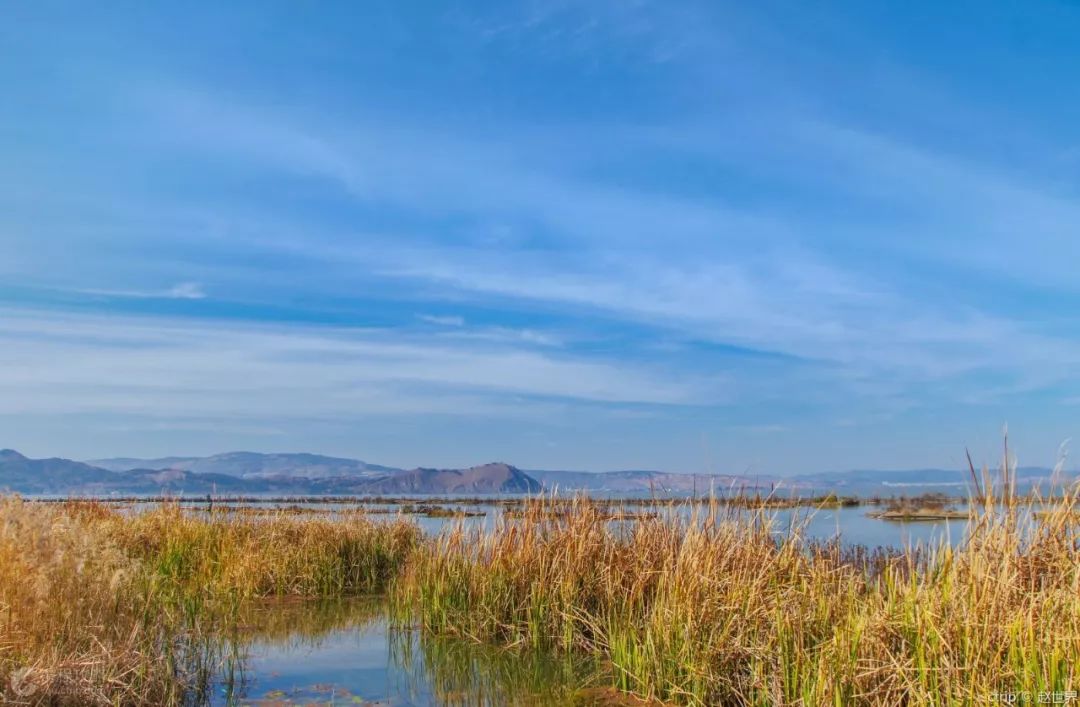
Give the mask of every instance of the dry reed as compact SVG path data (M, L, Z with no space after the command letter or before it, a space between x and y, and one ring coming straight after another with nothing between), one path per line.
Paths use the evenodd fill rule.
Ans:
M216 629L238 625L241 599L268 596L336 596L380 591L419 542L417 526L402 520L381 524L353 514L344 519L300 518L284 513L271 517L237 518L222 514L192 514L172 505L139 515L122 515L98 503L35 504L15 498L0 498L0 698L6 704L182 704L204 687L208 675L217 667L219 644L208 639Z

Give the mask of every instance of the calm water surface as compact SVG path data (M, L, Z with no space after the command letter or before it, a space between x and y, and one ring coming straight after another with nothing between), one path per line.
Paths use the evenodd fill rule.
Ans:
M838 538L846 544L900 548L912 544L946 541L954 545L963 540L967 520L898 522L870 518L867 514L880 509L874 506L859 506L823 509L803 508L767 511L772 520L775 533L779 536L787 534L792 527L798 527L803 537L814 540L828 541ZM466 529L478 528L494 529L505 507L492 504L464 504L448 503L445 498L425 497L420 502L482 515L459 518L436 518L405 513L406 518L413 519L426 534L434 535L461 522ZM397 512L385 512L396 507L391 505L371 505L377 513L371 516L377 520L391 520L399 517ZM357 508L357 504L311 504L313 510L334 511ZM692 506L681 505L661 509L660 513L674 513L689 519L693 512ZM630 513L648 511L647 507L632 505L624 508ZM258 504L242 504L274 507L274 503ZM157 504L145 504L146 509Z
M568 704L576 691L606 679L588 659L561 660L553 656L516 652L454 639L423 636L416 629L390 626L382 603L375 598L327 602L268 602L247 607L247 626L230 661L199 702L212 705L275 705L310 704L403 706L459 705L482 706L513 705L548 706Z

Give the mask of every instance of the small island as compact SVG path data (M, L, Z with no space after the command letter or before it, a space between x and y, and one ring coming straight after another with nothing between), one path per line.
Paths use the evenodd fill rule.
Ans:
M914 497L900 497L887 500L883 509L867 513L868 517L884 520L905 522L920 521L937 521L955 519L966 519L970 516L968 511L955 508L950 498L944 494L936 493L929 493Z

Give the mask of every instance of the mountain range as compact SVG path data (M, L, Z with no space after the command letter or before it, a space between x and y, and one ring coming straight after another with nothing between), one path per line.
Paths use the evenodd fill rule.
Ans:
M90 460L85 463L117 473L134 469L177 469L200 474L221 474L249 479L284 477L301 477L311 479L321 479L347 477L354 478L373 478L399 471L400 469L368 463L353 459L332 457L308 453L268 454L249 452L231 452L205 457L166 457L153 459L115 458Z
M536 493L542 489L539 482L515 467L502 463L491 463L464 469L418 469L404 470L309 454L261 454L245 452L224 454L206 458L178 457L151 460L129 459L110 459L88 463L59 458L31 459L13 450L0 450L0 491L37 495L92 495L182 493L200 495L208 493L314 495L446 494Z
M569 492L582 491L607 493L689 495L695 492L704 495L713 491L718 494L760 489L769 490L776 481L775 477L752 477L741 475L696 474L668 472L649 470L633 470L598 472L545 470L529 470L528 473L546 488Z
M59 495L74 494L90 495L183 493L199 495L214 493L266 495L514 494L556 490L563 493L582 492L612 496L729 494L743 492L815 494L829 492L866 496L913 495L933 490L959 496L968 492L969 475L966 471L940 469L892 470L859 470L798 475L790 477L678 473L650 470L595 472L555 470L522 470L507 463L490 463L463 469L416 468L408 470L351 459L304 453L231 452L204 457L112 458L82 462L59 458L31 459L11 449L0 450L0 492ZM1022 467L1015 472L1020 490L1049 485L1052 470L1039 467Z

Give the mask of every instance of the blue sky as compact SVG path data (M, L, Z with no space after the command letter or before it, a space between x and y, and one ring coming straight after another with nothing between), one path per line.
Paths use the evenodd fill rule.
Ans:
M859 467L960 466L965 445L992 464L1008 421L1022 463L1052 464L1060 444L1075 435L1080 407L1080 181L1080 94L1071 89L1080 70L1080 7L1066 3L541 2L234 3L16 3L6 9L0 32L0 443L34 455L198 454L235 449L325 452L390 464L458 465L501 459L529 468L637 468L778 474Z

